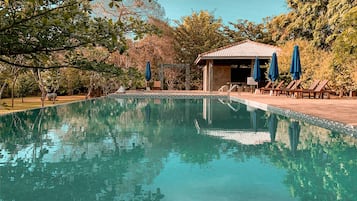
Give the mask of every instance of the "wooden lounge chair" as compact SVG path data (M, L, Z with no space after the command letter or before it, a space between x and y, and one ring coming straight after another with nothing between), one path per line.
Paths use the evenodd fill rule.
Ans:
M316 80L308 87L310 88L304 89L299 89L295 91L301 94L300 96L301 96L302 99L304 96L304 94L308 94L309 99L311 96L311 95L319 84L320 80Z
M273 91L273 93L277 91L275 90L277 90L281 89L285 81L283 81L285 80L281 81L277 84L278 85L274 87L274 86L264 89L263 90L262 94L264 94L264 92L269 91L267 92Z
M285 89L285 93L287 96L294 95L295 91L296 93L299 88L300 90L301 80L295 80L295 82L291 88L286 90Z
M278 89L279 88L274 89L273 92L275 92L276 95L279 95L286 92L286 91L291 89L291 87L295 84L295 80L292 80L286 87L282 87Z
M265 86L260 88L260 93L262 94L269 89L270 91L272 83L270 80Z
M333 91L329 89L327 84L328 82L328 80L325 80L321 81L317 87L316 87L312 93L314 94L314 98L316 98L316 96L322 99L323 99L325 93L327 94L327 98L329 98L331 93L333 92Z

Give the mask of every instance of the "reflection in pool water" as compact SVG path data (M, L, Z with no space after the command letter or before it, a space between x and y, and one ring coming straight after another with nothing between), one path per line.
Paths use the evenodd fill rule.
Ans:
M0 200L131 200L206 200L344 200L354 200L357 196L357 158L356 139L322 128L226 100L212 99L127 98L112 97L0 116Z

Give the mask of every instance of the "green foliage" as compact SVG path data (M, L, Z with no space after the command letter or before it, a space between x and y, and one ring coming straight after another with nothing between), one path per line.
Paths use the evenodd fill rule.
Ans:
M70 0L66 1L56 0L51 1L34 0L30 1L9 1L0 3L0 61L6 63L25 68L53 68L70 67L88 70L92 70L105 71L104 68L113 68L113 65L105 65L104 61L97 64L93 61L89 62L88 58L65 56L60 59L54 60L52 58L54 54L69 55L81 48L97 46L105 47L109 52L118 51L123 51L126 46L126 35L130 33L135 37L141 38L148 30L152 30L154 28L147 25L145 21L133 18L122 20L113 21L112 19L96 17L91 17L91 5L89 1L83 0ZM24 64L16 62L11 58L17 55L23 55L27 60ZM112 73L112 69L107 71Z
M49 70L41 72L41 73L43 80L44 86L47 93L55 93L58 89L60 85L59 80L60 82L60 71L58 70Z
M158 2L157 0L111 0L108 5L110 8L102 6L108 2L108 0L94 0L94 13L97 13L99 15L103 15L109 18L123 19L128 18L135 18L144 20L152 17L158 19L163 19L165 14L164 10Z
M231 22L229 23L231 26L224 26L224 34L228 37L231 42L237 42L242 41L248 39L250 40L268 44L274 44L274 41L272 41L270 33L266 27L268 23L263 23L257 24L248 20L238 19L236 23ZM231 28L232 25L233 29Z
M61 79L60 83L61 83L59 90L59 94L66 94L70 95L77 94L83 92L81 93L85 92L83 90L82 92L84 83L83 80L85 80L84 73L81 71L77 69L67 68L62 68L61 70L60 68L61 74Z
M292 58L293 50L294 45L298 45L300 52L300 59L302 67L302 74L301 79L304 86L307 87L315 80L319 79L320 80L326 79L330 80L329 85L334 86L335 84L333 77L332 64L332 55L330 52L319 49L313 46L309 41L305 40L297 40L293 41L290 41L281 46L281 51L278 52L279 60L278 58L279 66L280 78L289 82L292 78L290 72L290 66ZM321 58L325 58L322 61Z
M222 26L222 22L221 19L215 19L213 15L212 15L206 11L202 11L198 13L194 12L191 16L187 16L183 18L181 24L180 22L176 22L178 25L175 30L174 34L175 38L175 47L177 51L177 59L179 62L192 64L196 58L198 54L216 48L221 47L227 44L227 42L224 38L221 30Z
M120 80L122 85L125 86L133 88L142 88L145 86L145 82L143 79L144 76L143 73L138 70L138 68L130 67L127 70L126 68L126 73L124 73L121 80Z
M36 91L37 87L36 89L37 84L33 77L33 76L30 72L27 72L20 74L17 80L16 85L16 90L19 97L25 97L28 95L32 94Z
M287 0L288 5L291 9L290 13L276 17L271 21L269 26L270 30L273 34L273 38L281 41L285 41L298 38L310 41L317 47L325 49L330 49L333 43L340 34L345 28L341 22L346 14L353 8L357 6L357 2L353 0L335 0L313 1L305 1Z
M212 15L206 11L202 11L198 13L194 12L191 16L187 16L182 19L182 22L176 22L178 26L176 28L174 32L176 56L176 60L180 63L184 63L192 65L191 72L191 80L193 84L198 80L201 85L202 76L201 69L197 69L193 64L198 54L226 45L228 41L227 41L223 35L222 28L222 23L221 19L215 19L213 15ZM201 86L193 86L194 89Z
M305 44L302 48L305 49L306 54L300 57L304 60L303 65L303 79L311 80L318 79L330 79L329 85L341 95L357 89L357 71L356 67L357 43L357 33L355 25L357 24L357 1L349 0L304 1L288 0L288 5L291 9L291 12L275 17L269 22L267 27L272 35L272 39L281 44L287 43L288 47L291 40L303 40ZM314 49L311 45L320 49ZM289 64L286 60L285 65Z
M337 36L336 40L332 46L334 61L334 68L336 83L340 90L343 91L357 90L357 30L355 26L357 23L357 7L354 7L348 12L344 15L341 21L341 27L343 27L343 32Z

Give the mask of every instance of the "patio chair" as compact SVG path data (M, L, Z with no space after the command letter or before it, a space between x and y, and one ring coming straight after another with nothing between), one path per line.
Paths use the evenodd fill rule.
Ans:
M333 91L329 89L328 84L327 86L328 80L324 80L319 83L319 84L312 93L314 94L314 98L316 98L316 96L322 99L323 99L325 93L327 94L327 98L329 98L331 93L333 93Z
M292 95L300 89L301 89L301 80L295 80L295 82L291 88L286 90L285 89L285 94L288 96L290 96L290 94Z
M280 95L280 94L284 93L292 88L295 83L295 80L293 80L285 87L277 88L272 91L275 92L276 95Z
M308 94L309 99L311 96L311 95L319 84L320 82L320 80L314 80L316 81L312 82L310 86L308 87L310 88L304 89L297 89L296 92L300 93L302 99L304 96L304 94Z
M262 93L263 95L265 91L269 91L268 92L272 91L274 95L274 91L275 92L280 89L281 89L285 81L283 80L281 81L276 85L278 86L273 87L273 86L262 90L263 92Z
M260 89L260 93L263 94L264 92L265 91L269 89L270 91L272 83L270 80L264 87L258 88Z

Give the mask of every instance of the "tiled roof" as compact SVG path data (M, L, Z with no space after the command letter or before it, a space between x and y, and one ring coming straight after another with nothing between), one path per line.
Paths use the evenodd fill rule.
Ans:
M200 62L201 60L216 59L253 59L258 56L261 59L270 59L274 51L275 52L279 51L279 48L275 46L265 44L256 42L249 40L245 40L238 43L233 44L214 50L200 54L195 61L196 64Z

